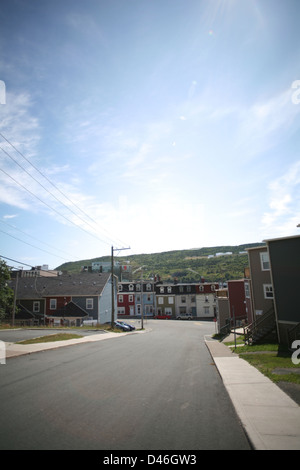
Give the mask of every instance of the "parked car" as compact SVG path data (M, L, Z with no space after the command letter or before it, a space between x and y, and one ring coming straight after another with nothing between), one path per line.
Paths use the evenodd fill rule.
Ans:
M121 322L117 321L114 322L116 328L118 328L124 331L131 331L130 327L126 325Z
M184 314L182 315L178 315L176 318L176 319L181 320L190 320L192 319L192 315L188 314Z
M98 325L98 320L94 320L96 319L92 320L83 320L81 327L82 326L94 326Z
M125 325L123 326L130 327L128 328L132 331L136 329L135 326L132 325L123 321L118 320L118 322L117 320L118 324Z

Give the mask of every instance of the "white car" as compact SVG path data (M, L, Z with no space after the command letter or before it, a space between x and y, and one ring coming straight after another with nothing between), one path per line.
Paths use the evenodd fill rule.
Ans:
M192 319L192 315L188 314L181 314L183 315L178 315L176 318L176 319L181 320L190 320Z

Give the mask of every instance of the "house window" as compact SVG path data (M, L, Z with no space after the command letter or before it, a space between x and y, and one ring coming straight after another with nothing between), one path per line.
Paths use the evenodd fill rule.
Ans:
M181 303L186 303L186 297L185 296L181 296Z
M35 301L34 303L33 301L33 312L37 313L40 312L40 303L39 301Z
M123 295L119 295L118 298L119 303L123 303Z
M160 293L164 293L164 287L160 287Z
M151 291L152 290L151 286L152 285L148 283L147 285L146 283L146 289L147 291Z
M141 302L141 295L137 295L136 298L136 302L139 303Z
M158 304L163 304L164 302L163 297L158 297Z
M270 268L269 253L267 252L262 252L261 254L260 252L261 266L262 271L266 271L271 269Z
M267 299L271 299L275 298L273 296L273 286L270 284L265 284L263 285L264 293L264 298Z
M147 296L147 302L152 302L152 296L153 295L149 294Z
M204 307L204 313L205 315L209 315L209 307Z
M118 284L118 288L119 292L122 292L123 290L123 285L122 284Z
M91 298L87 298L86 301L86 309L93 309L93 299Z
M134 288L133 284L130 284L129 287L129 291L133 291L134 289Z
M204 286L202 285L199 286L199 291L202 292L204 292Z
M174 298L172 297L168 297L168 302L169 304L173 304L174 302Z
M136 284L136 289L137 291L141 291L141 285L140 284Z
M172 293L172 287L170 286L167 287L167 292L170 293Z
M249 283L245 283L244 288L245 286L245 296L246 298L250 298L250 288Z
M57 299L50 299L50 310L56 310L57 306Z
M128 298L129 302L131 302L132 304L133 300L133 295L131 295L133 294L129 295L129 300Z

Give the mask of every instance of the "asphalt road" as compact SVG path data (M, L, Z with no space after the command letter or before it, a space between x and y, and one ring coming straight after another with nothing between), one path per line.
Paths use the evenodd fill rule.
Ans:
M0 366L0 449L38 449L153 450L169 450L250 449L249 444L229 398L204 342L204 335L214 333L214 325L210 323L167 321L152 320L147 322L145 333L133 333L116 339L72 346L9 359L6 364Z

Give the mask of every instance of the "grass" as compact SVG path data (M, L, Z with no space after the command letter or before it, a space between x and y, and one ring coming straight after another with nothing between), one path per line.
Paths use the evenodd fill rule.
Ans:
M266 344L246 345L232 348L233 352L239 355L243 359L247 361L275 383L282 382L286 382L300 384L300 374L294 372L299 371L300 367L292 362L292 352L288 350L288 348L277 343L264 343ZM284 374L276 373L276 369L286 369ZM228 346L232 345L232 343L224 343ZM242 338L239 339L242 343Z
M29 344L33 344L47 342L62 341L66 340L82 338L82 337L83 336L70 333L57 333L59 334L55 334L34 338L30 339L19 342L16 344L22 344L24 345Z

